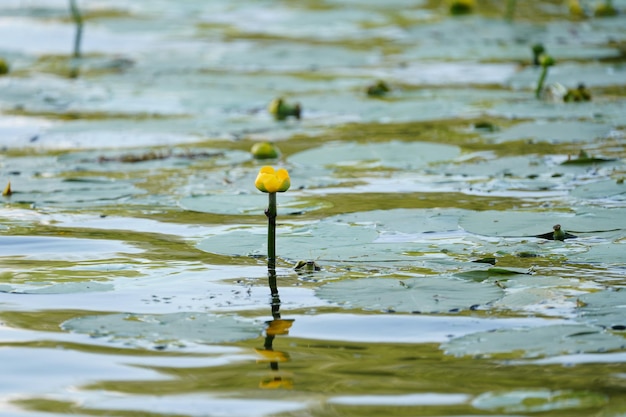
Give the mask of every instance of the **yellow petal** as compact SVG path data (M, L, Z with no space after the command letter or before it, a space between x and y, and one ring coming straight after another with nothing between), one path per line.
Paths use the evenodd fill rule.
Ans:
M276 174L278 179L280 180L280 184L277 191L279 192L283 192L287 191L290 187L290 178L287 170L283 168L282 168L278 170Z

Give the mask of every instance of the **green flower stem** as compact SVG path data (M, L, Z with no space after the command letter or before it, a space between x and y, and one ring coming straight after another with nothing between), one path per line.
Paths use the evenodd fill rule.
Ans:
M537 86L535 93L536 98L539 99L541 98L541 93L543 89L543 85L548 72L548 66L544 65L543 67L542 65L542 71L540 75L540 77L538 81Z
M268 218L268 270L275 270L276 264L276 219L277 215L276 202L276 193L269 193L269 205L266 211L266 215Z
M553 66L555 63L554 59L549 55L545 54L541 54L539 57L539 63L542 67L542 71L538 82L535 94L537 99L541 99L541 93L543 89L543 85L548 72L548 67Z
M82 37L83 27L83 19L75 0L70 0L70 8L72 16L76 25L76 31L74 41L73 57L78 58L81 56L80 47Z

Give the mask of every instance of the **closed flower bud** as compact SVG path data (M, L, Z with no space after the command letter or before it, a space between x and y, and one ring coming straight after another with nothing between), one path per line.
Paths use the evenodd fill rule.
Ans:
M291 184L289 175L286 169L282 168L276 171L272 166L263 166L260 170L258 175L255 181L255 185L257 189L263 192L269 193L284 192L288 190Z

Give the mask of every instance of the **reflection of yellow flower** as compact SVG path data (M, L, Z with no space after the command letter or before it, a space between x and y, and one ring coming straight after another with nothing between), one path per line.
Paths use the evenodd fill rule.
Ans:
M290 186L290 178L287 170L282 168L276 171L272 166L263 166L260 170L255 182L256 188L263 192L269 193L284 192L288 190Z
M281 389L279 388L288 389L293 389L293 380L290 378L275 377L277 378L262 380L258 386L263 389Z
M255 349L256 353L263 357L262 359L258 359L257 362L285 362L289 360L289 355L284 352L265 349Z
M276 319L268 322L268 327L266 330L266 335L284 335L288 334L288 332L293 323L294 319Z

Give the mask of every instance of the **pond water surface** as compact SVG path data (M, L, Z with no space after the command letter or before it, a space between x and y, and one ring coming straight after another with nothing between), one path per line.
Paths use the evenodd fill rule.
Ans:
M626 0L613 1L617 16L596 16L597 2L580 0L582 15L566 1L475 1L470 14L451 16L449 2L424 0L188 1L78 1L84 24L79 58L72 58L75 26L66 0L4 0L0 6L0 56L10 67L0 78L0 305L0 417L68 416L626 416ZM288 168L292 189L278 195L277 275L267 271L267 198L253 183L262 165ZM532 47L540 43L555 60L545 80L552 92L586 85L592 101L564 102L562 98L534 97L541 68L533 64ZM266 108L277 97L302 105L302 117L276 120ZM271 141L281 150L278 159L258 160L250 153L254 143ZM380 80L389 88L377 96L366 92ZM556 223L567 233L565 240L553 239ZM311 268L293 269L302 260Z

